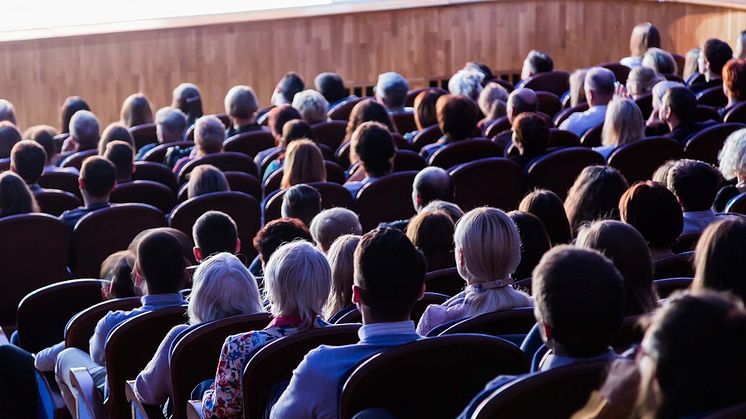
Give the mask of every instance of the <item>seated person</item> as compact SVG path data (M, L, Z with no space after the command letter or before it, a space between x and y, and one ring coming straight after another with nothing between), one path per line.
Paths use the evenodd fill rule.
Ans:
M93 156L86 159L83 163L80 173L78 182L80 191L83 198L84 206L71 210L66 211L60 216L60 220L72 230L80 219L89 213L99 209L109 207L109 196L115 185L116 177L116 168L110 161L103 157Z
M469 212L456 224L454 237L456 266L459 274L466 283L466 289L441 305L428 305L417 326L418 333L424 335L440 324L492 312L533 305L530 296L513 288L512 274L520 263L521 251L520 236L514 223L502 210L482 206Z
M529 112L534 113L538 112L539 101L537 95L532 89L526 88L520 88L511 92L506 103L506 116L512 127L499 133L492 139L505 151L507 151L512 142L512 137L513 133L512 126L518 116L524 113ZM490 127L488 125L485 130Z
M406 133L402 133L405 140L411 143L413 142L416 135L423 130L432 126L437 125L436 108L436 103L439 98L446 94L443 90L434 88L428 88L417 95L414 100L414 114L415 124L417 127L417 131Z
M241 378L246 365L251 357L259 348L276 339L309 329L327 326L320 316L331 286L331 271L325 256L310 243L299 241L285 244L278 248L268 260L264 285L265 295L269 302L269 310L275 319L264 329L233 335L226 338L221 351L214 382L203 396L202 412L206 418L219 418L240 417L244 408L241 393Z
M336 347L323 345L309 352L294 372L289 385L272 408L270 418L330 417L338 417L339 397L344 381L356 366L366 359L387 349L417 340L421 337L415 332L414 324L410 319L413 306L424 294L425 262L423 256L400 231L392 229L376 229L363 236L354 254L354 280L352 299L362 316L363 326L359 329L360 343Z
M255 156L254 160L258 167L262 167L265 159L279 148L281 149L287 146L282 144L284 126L292 120L299 120L295 122L301 122L308 127L307 133L298 138L308 138L312 136L310 126L302 120L299 112L290 105L286 104L274 107L268 111L267 122L267 126L274 139L275 146L265 150L261 151ZM270 164L274 164L273 160ZM264 173L259 173L263 175Z
M131 145L126 142L117 140L112 142L107 145L104 154L105 158L114 164L116 171L116 184L131 182L134 171L134 151Z
M620 172L612 167L604 166L587 166L580 173L568 192L564 205L568 220L573 233L577 233L580 227L587 223L602 219L619 219L619 212L618 207L620 198L629 187L627 182Z
M145 145L137 153L136 160L141 161L148 152L159 145L174 142L184 141L187 128L187 123L186 116L181 110L169 106L161 108L156 112L155 119L157 142Z
M330 265L332 273L332 285L329 297L324 307L324 318L329 321L341 312L347 312L356 307L352 300L352 289L354 282L354 254L362 236L350 234L346 234L337 238L330 247L327 253L327 259Z
M259 107L258 100L254 92L250 87L242 85L238 85L231 88L226 95L224 102L226 114L230 117L232 125L226 131L226 139L242 133L264 130L263 127L256 122L256 114Z
M150 103L145 95L141 93L136 93L129 96L124 100L120 113L120 123L126 128L130 128L141 125L148 124L153 122L153 115Z
M12 215L26 214L39 212L39 207L31 191L24 180L18 175L11 171L0 173L0 218Z
M351 193L355 197L364 186L391 173L392 173L396 147L389 131L384 125L376 122L367 122L360 125L352 136L351 151L351 162L359 162L364 175L363 179L358 181L352 181L348 180L344 185Z
M700 233L710 224L716 220L717 216L712 207L721 182L720 173L713 167L707 163L695 160L684 159L676 162L669 170L667 176L667 186L675 195L682 208L684 224L682 234Z
M414 110L405 106L406 98L408 92L410 88L408 81L404 77L397 73L393 72L379 74L374 92L376 100L383 104L390 114L410 113Z
M740 218L731 217L727 219L718 220L706 228L697 244L694 261L695 273L691 289L696 292L708 289L714 291L726 291L742 299L746 296L746 284L742 279L746 273L746 268L744 251L746 247L743 240L746 236L746 222Z
M468 97L474 101L478 101L480 95L483 89L484 74L476 69L466 68L458 71L449 79L448 86L449 93L453 95L460 95Z
M31 140L23 140L14 145L11 152L10 165L10 170L16 173L25 181L32 193L42 192L44 189L37 183L43 172L47 157L43 147L36 142Z
M258 254L249 267L250 272L258 279L265 275L263 270L271 256L281 245L295 241L307 241L312 243L313 240L307 228L303 222L297 219L289 218L281 218L265 224L256 235L253 240L253 245Z
M563 104L566 104L569 100L569 107L575 107L587 102L584 89L585 79L588 69L586 68L581 68L570 73L569 80L569 90L561 98Z
M210 115L201 117L196 121L194 129L194 139L195 145L189 155L178 160L173 168L173 173L178 176L179 172L188 162L207 155L219 153L223 151L223 144L225 140L225 128L222 122L215 116Z
M723 68L727 62L733 58L733 52L730 46L725 42L719 39L713 38L704 41L698 61L699 73L705 76L705 82L693 84L688 86L695 95L700 92L709 88L722 86L723 82Z
M310 232L317 246L322 252L327 253L330 247L338 237L351 234L358 235L362 235L362 228L358 217L356 213L348 209L339 207L323 210L314 217L310 224Z
M625 86L628 94L633 100L637 100L647 94L652 92L653 87L658 83L665 80L665 78L656 73L652 68L638 66L631 69L630 71Z
M624 65L631 68L639 67L641 65L643 54L650 48L660 48L660 34L656 26L650 23L646 22L638 24L634 27L630 37L630 49L631 55L620 60L620 64Z
M0 99L0 122L7 121L15 125L17 125L14 105L9 101L5 99Z
M189 175L189 180L187 185L188 199L209 193L230 191L230 186L223 172L212 165L206 164L197 166Z
M428 272L455 267L456 263L454 256L453 240L454 234L454 223L446 212L439 211L422 211L412 218L406 229L406 235L415 246L425 256Z
M592 148L597 152L603 156L605 160L608 160L612 153L619 146L641 140L644 136L644 123L642 114L639 108L632 100L620 97L616 97L609 103L602 132L602 146ZM642 68L637 66L635 69Z
M339 74L331 72L326 72L318 74L314 81L315 89L321 93L327 101L330 110L339 104L345 101L356 98L354 95L349 95L349 89L345 87L343 79Z
M506 108L509 95L508 91L501 85L495 82L491 82L486 85L480 94L477 102L482 113L485 117L479 121L478 126L479 130L484 134L489 125L499 118L506 116Z
M201 262L214 254L226 252L228 253L237 254L242 246L238 234L237 227L233 219L228 215L219 211L207 211L196 220L192 230L192 234L195 245L193 249L194 256L197 262Z
M313 187L305 184L299 184L289 188L283 197L281 211L282 218L293 218L302 221L306 226L310 226L314 217L321 212L322 208L321 201L321 196L317 190Z
M312 89L308 89L300 92L295 95L292 102L292 106L301 114L302 119L310 125L328 121L328 104L325 98L318 92Z
M16 126L7 121L0 121L0 159L6 159L10 157L13 146L22 140L21 134Z
M642 235L648 243L653 262L673 255L671 247L680 235L683 229L683 216L681 207L675 195L664 186L652 181L636 183L624 193L619 201L619 212L622 221L635 227Z
M44 125L38 125L29 128L23 133L23 138L34 141L41 145L45 151L47 160L46 160L43 172L44 173L59 171L68 171L72 173L78 174L78 170L73 167L65 168L61 168L56 165L59 155L53 138L57 135L57 131L53 127Z
M698 132L717 123L714 121L696 122L697 104L695 96L687 87L671 87L663 96L659 113L660 119L667 124L670 130L670 136L683 145Z
M595 250L575 248L568 245L562 245L554 248L544 255L533 273L532 289L536 304L535 313L537 324L548 351L541 360L534 359L532 373L542 372L568 365L600 361L612 361L618 357L609 346L622 323L624 314L623 279L611 261ZM469 419L481 402L518 377L512 376L499 376L487 385L484 390L471 401L460 417Z
M64 142L61 151L61 156L57 163L62 164L66 158L77 152L96 149L100 138L100 127L98 119L92 112L85 110L80 110L73 115L70 121L70 135Z
M590 129L602 124L605 120L605 116L608 104L614 96L616 79L613 72L605 68L599 67L589 69L585 76L584 85L585 95L588 101L589 109L583 112L576 112L568 116L568 118L560 124L560 129L570 131L581 137Z
M438 124L441 129L443 136L436 143L427 145L422 149L421 154L427 161L439 150L447 145L473 136L476 126L480 119L478 106L474 101L467 97L463 96L456 96L448 94L440 97L437 101L436 108Z
M171 107L178 109L184 113L187 119L187 126L190 127L194 125L198 119L204 115L203 110L201 93L198 87L191 83L182 83L174 89L172 95L172 102Z
M346 129L345 137L343 143L351 141L352 136L356 129L362 124L366 122L377 122L385 125L390 132L395 133L397 130L391 116L383 105L373 99L364 99L356 104L352 109L350 115Z
M530 213L538 217L542 222L547 232L552 246L571 243L572 239L572 234L568 218L562 201L554 192L544 189L537 189L525 196L519 204L519 211Z
M444 201L448 204L454 200L454 187L449 173L445 170L441 168L433 166L428 166L417 173L413 182L412 191L412 203L415 210L418 213L422 212L431 202L438 201ZM396 228L402 231L406 231L410 218L381 224L378 227L385 227ZM464 214L459 208L460 213L454 221L454 223Z
M723 89L728 101L727 105L719 110L720 116L725 117L730 110L738 104L746 101L746 60L730 60L724 67L722 72L723 76Z
M721 174L726 180L726 184L719 190L713 206L716 212L725 212L725 208L730 200L741 193L746 192L746 130L741 129L734 132L728 136L718 156L719 162L718 166Z
M530 78L538 74L552 72L554 69L554 64L552 58L547 53L536 50L530 50L523 62L521 74L521 81L517 87L520 88Z
M273 93L271 100L271 104L274 106L280 106L284 104L292 104L295 95L304 90L305 86L303 79L296 73L291 71L285 74L278 83Z
M660 119L660 112L663 97L670 88L677 87L685 87L683 84L678 82L665 80L657 83L653 88L652 93L652 110L651 114L646 122L645 135L648 136L655 136L668 134L670 130L667 124Z
M283 167L286 154L289 144L296 140L309 139L312 135L312 131L310 125L301 119L294 119L286 122L283 126L278 146L281 151L277 158L268 165L263 175L263 181L270 177L270 175Z
M527 212L517 211L511 211L506 214L514 222L519 233L521 244L521 260L512 277L522 280L526 280L530 278L534 268L537 266L542 256L551 248L551 244L545 228L541 220L536 216Z
M549 130L545 118L536 113L530 112L526 112L521 114L513 120L512 127L512 142L518 151L519 155L510 157L510 159L516 162L525 170L527 170L531 162L535 159L545 154L549 136Z
M134 150L135 146L134 139L128 128L117 122L116 123L112 123L107 126L102 133L97 146L99 155L103 155L108 144L114 141L122 141L130 145Z
M646 67L652 69L662 76L673 76L677 75L677 64L672 54L660 48L654 47L648 49L644 55L641 64L642 67Z
M281 188L285 189L295 185L316 182L324 182L327 180L326 175L326 167L323 155L320 149L313 141L306 139L300 139L294 141L289 144L283 165L283 176L280 184Z

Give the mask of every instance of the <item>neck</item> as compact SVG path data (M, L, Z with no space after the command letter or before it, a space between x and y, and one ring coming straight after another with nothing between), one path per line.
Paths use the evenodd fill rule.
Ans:
M109 202L109 195L107 194L106 196L102 197L93 197L87 194L88 193L82 193L85 206L88 207L99 204L105 204Z
M715 73L711 71L707 71L705 74L705 78L709 83L709 81L721 79L722 77L716 73Z
M370 309L365 306L358 304L358 309L360 310L363 320L363 324L367 325L381 323L389 323L407 321L411 320L411 314L407 312L407 315L397 316L382 316L371 313Z

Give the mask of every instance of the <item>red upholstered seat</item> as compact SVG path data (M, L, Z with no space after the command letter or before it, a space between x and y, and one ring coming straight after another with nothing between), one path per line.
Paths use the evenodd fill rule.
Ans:
M512 128L510 123L507 117L500 117L493 122L486 128L484 133L485 137L489 138L493 138L498 134L504 131Z
M736 130L746 128L746 124L736 123L726 123L716 125L706 128L692 136L687 142L684 148L684 158L699 160L716 165L718 162L718 155L727 137Z
M168 187L158 182L145 180L139 180L130 182L117 184L110 194L110 202L115 203L141 203L151 205L157 208L165 214L170 212L176 204L175 196L172 190Z
M95 330L96 325L100 319L104 317L108 312L121 310L128 311L141 306L141 297L130 297L104 301L93 305L75 314L66 324L64 334L66 348L77 348L87 352L89 351L89 341Z
M610 156L608 160L609 166L617 169L624 175L630 185L640 181L651 179L655 170L668 160L675 160L680 158L682 153L681 145L676 141L672 139L664 137L654 137L645 139L618 147Z
M671 278L657 279L653 281L653 284L659 297L663 299L667 298L676 291L684 290L688 289L691 285L693 278L689 277L681 277L677 278Z
M630 68L618 62L607 62L609 63L600 64L597 66L611 70L614 74L617 82L623 85L625 85L630 72Z
M404 150L400 149L396 151L394 159L394 172L402 171L421 170L427 166L427 164L421 155L411 150Z
M135 149L138 150L144 146L148 144L155 143L157 142L157 132L155 123L149 123L140 125L129 128L129 131L133 138L135 143Z
M72 167L80 169L85 159L89 157L97 155L98 152L97 149L91 149L74 153L68 156L61 162L60 167Z
M427 307L431 305L438 305L442 304L450 298L450 296L434 292L425 292L422 299L418 300L413 307L411 314L411 320L418 323ZM335 324L362 323L362 316L356 307L351 309L338 317Z
M81 206L81 200L75 195L69 192L52 189L46 189L42 191L34 194L36 200L42 212L58 217L65 211L73 209Z
M374 229L382 222L390 222L403 219L407 219L416 214L412 202L412 185L417 172L413 171L391 173L364 186L358 193L356 197L358 213L364 232Z
M428 292L433 292L453 296L460 292L465 288L466 284L465 280L458 273L457 268L454 267L427 272L425 281Z
M598 147L602 145L602 139L603 123L587 130L580 139L581 145L585 147Z
M532 89L536 91L543 91L550 92L558 96L562 96L565 92L569 90L569 73L562 71L551 71L553 72L540 73L533 76L526 80L523 87Z
M252 196L258 201L261 201L263 196L261 183L255 176L242 172L223 172L228 182L231 191L242 192ZM176 200L179 203L186 201L188 198L188 183L186 183L181 186L177 195Z
M431 157L428 165L449 169L457 165L483 158L494 157L503 157L503 152L497 144L485 138L478 138L474 139L468 139L454 142L443 147L436 151Z
M167 152L170 147L177 147L184 148L193 147L194 143L190 141L177 141L175 142L171 142L158 145L150 150L143 156L142 161L145 161L159 163L164 163Z
M355 206L355 202L350 192L343 186L337 183L331 182L314 182L307 184L318 190L321 196L322 204L322 208L327 209L337 207L341 207L354 210ZM287 189L276 191L267 198L264 204L264 224L281 217L281 213L282 201Z
M580 140L577 135L572 132L555 128L550 128L549 132L549 136L547 146L548 148L559 147L576 147L580 146Z
M653 110L652 105L652 93L646 93L639 96L635 101L638 107L641 111L644 120L647 120L650 116Z
M706 105L697 105L697 109L695 117L695 121L699 122L706 121L722 121L717 107L710 106Z
M746 193L740 193L740 194L732 198L727 204L725 208L725 212L732 213L742 214L746 214Z
M392 115L392 119L396 128L399 133L406 133L418 130L415 122L414 113L412 112L400 112Z
M246 154L252 158L262 151L266 150L275 146L275 139L269 130L265 130L248 132L239 134L226 139L224 143L224 152L236 152Z
M506 158L483 158L453 167L450 171L454 187L455 202L465 211L481 206L489 206L509 211L517 208L523 192L523 171L520 165Z
M443 135L442 131L441 131L439 126L436 124L421 130L414 136L412 144L413 145L413 149L417 151L420 150L427 145L432 144L438 141Z
M526 179L527 190L538 188L548 189L556 193L563 200L577 177L585 167L593 165L604 165L605 161L601 155L590 149L582 147L572 147L554 151L533 161L529 167Z
M661 279L679 277L694 277L694 271L693 262L694 256L694 251L677 254L660 259L654 263L654 279Z
M696 95L697 99L697 103L700 105L705 105L714 107L721 108L727 105L728 100L723 91L722 86L716 86L701 91Z
M355 105L361 101L367 99L364 97L354 97L337 104L328 111L328 115L331 120L348 121L350 116L351 112Z
M251 157L243 153L225 151L220 153L211 154L191 160L182 167L177 178L179 186L188 181L188 174L195 168L201 165L208 164L212 165L224 172L229 171L239 171L258 176L256 165Z
M37 183L43 188L60 190L71 193L80 198L80 193L78 179L79 175L65 171L55 171L51 172L47 172L42 174Z
M166 165L161 163L147 162L142 161L140 162L135 162L134 167L133 180L148 180L157 182L169 187L175 194L177 187L176 178L171 169Z
M446 327L437 334L428 334L428 336L447 335L462 333L473 333L484 334L497 337L512 334L528 334L536 322L533 309L532 307L521 307L508 310L503 310L484 314L458 321Z
M726 114L724 118L724 122L729 123L733 122L746 123L746 102L742 102L733 106Z
M539 102L538 111L543 113L547 115L552 118L562 110L562 104L558 96L550 92L540 91L536 93Z
M345 137L347 125L347 121L334 120L325 122L318 123L311 126L313 140L318 143L324 144L332 150L336 150L343 141Z

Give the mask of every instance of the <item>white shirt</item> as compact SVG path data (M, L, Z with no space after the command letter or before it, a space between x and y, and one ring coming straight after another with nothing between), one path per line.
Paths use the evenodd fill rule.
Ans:
M588 130L604 123L607 105L600 105L598 106L594 106L583 112L577 112L572 114L560 125L560 129L573 132L580 138Z
M364 324L358 331L358 335L361 341L365 341L374 336L401 334L415 334L415 325L413 321L409 320L410 321L390 322L368 324Z

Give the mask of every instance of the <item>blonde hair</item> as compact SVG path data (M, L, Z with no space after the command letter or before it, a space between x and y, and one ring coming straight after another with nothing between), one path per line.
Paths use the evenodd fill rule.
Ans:
M145 124L152 123L153 121L153 114L151 106L146 96L140 92L127 97L123 103L120 114L121 123L128 128Z
M644 67L648 67L663 75L668 74L677 74L677 65L675 60L669 52L659 48L649 48L644 54L641 65Z
M587 101L585 94L585 76L589 69L578 69L571 73L569 78L570 94L570 105L573 107Z
M511 276L518 266L521 258L521 245L519 233L513 221L502 210L486 207L481 207L468 212L457 222L454 237L458 273L467 283L464 301L467 317L490 312L532 305L531 298L526 294L513 289L512 285L481 291L476 285L497 280L507 283L512 283Z
M652 47L660 47L660 35L657 28L651 23L646 22L638 24L634 27L630 38L630 50L633 56L642 57L647 50Z
M224 174L214 166L210 165L199 165L190 174L187 188L188 198L193 198L207 193L229 191L230 189L228 182Z
M216 320L236 315L256 313L263 311L260 295L256 281L237 257L229 253L224 252L213 255L201 263L194 272L192 289L189 299L188 309L189 323L194 324Z
M602 144L605 146L617 146L630 143L642 139L644 135L644 122L643 117L639 108L632 100L619 97L615 97L608 105L602 132Z
M736 178L740 181L746 178L746 129L741 129L734 132L728 136L718 156L719 162L719 167L720 171L726 179L731 179Z
M287 188L299 184L322 181L326 181L326 171L324 159L321 151L315 143L307 139L293 141L288 145L283 166L284 171L281 183L281 188Z
M630 72L627 79L626 86L628 93L635 99L640 96L652 92L654 85L666 79L656 73L655 69L639 66L633 68Z
M328 251L327 258L331 268L332 278L331 290L327 301L323 310L324 316L327 320L340 310L351 305L352 292L352 288L354 277L354 253L362 237L358 235L347 234L339 237L333 242Z

